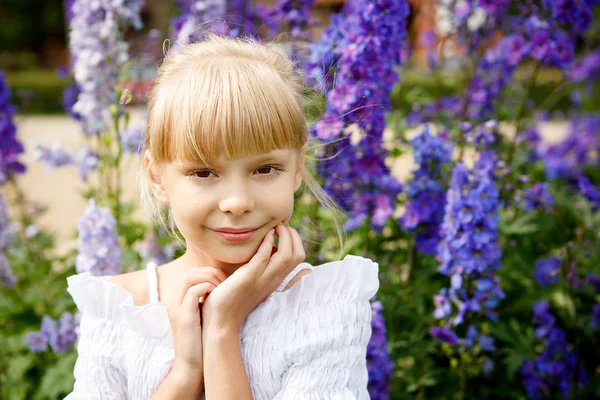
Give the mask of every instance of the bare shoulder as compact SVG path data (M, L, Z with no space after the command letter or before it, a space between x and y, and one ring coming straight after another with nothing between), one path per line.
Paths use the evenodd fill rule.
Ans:
M108 280L108 281L119 286L132 294L134 305L139 306L147 304L149 302L148 289L148 279L146 270L140 270L114 276Z
M285 291L292 287L298 282L299 282L302 277L307 275L311 273L312 272L311 270L307 270L305 269L298 273L288 284L284 289L283 291Z

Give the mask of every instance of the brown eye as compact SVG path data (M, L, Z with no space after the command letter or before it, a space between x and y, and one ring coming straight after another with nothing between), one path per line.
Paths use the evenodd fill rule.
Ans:
M201 171L196 171L192 174L200 178L208 178L208 176L204 175L200 175L203 174L209 174L212 172L208 170L199 170Z
M271 166L261 166L263 167L258 167L260 168L256 171L261 171L261 170L267 174L270 172L271 168L274 168Z

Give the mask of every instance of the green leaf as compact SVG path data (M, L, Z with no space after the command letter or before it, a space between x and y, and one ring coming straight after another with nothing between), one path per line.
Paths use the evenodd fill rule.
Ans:
M74 378L73 373L75 362L77 358L77 354L74 350L70 352L60 356L55 364L47 368L43 377L36 397L40 399L51 399L62 398L73 390Z
M576 312L575 304L572 298L568 295L561 291L557 291L552 294L551 299L556 306L561 309L565 311L571 318L575 318Z
M533 222L536 217L536 213L527 213L522 215L512 222L513 223L508 224L508 222L502 219L499 228L500 232L506 235L525 235L533 233L539 230L539 226Z

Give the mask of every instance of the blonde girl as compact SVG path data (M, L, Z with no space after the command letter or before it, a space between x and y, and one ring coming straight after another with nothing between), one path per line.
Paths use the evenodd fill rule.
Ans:
M155 217L175 233L176 226L186 246L184 255L159 267L150 262L145 269L121 275L97 277L85 272L68 278L68 289L81 313L74 388L67 400L119 399L298 400L369 399L366 348L372 333L370 300L379 289L378 264L369 259L353 255L315 267L306 262L301 236L288 224L294 213L294 194L304 181L325 207L336 207L304 167L308 128L302 110L303 79L290 60L269 44L262 44L250 38L233 39L209 33L199 42L183 47L164 60L149 98L142 180L143 199L152 205ZM162 220L162 208L168 209L168 221Z

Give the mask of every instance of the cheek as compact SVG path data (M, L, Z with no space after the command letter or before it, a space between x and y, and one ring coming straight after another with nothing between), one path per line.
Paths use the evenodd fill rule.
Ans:
M294 197L292 192L286 190L282 190L265 197L263 209L270 213L273 219L287 222L291 217L293 213L294 207Z

